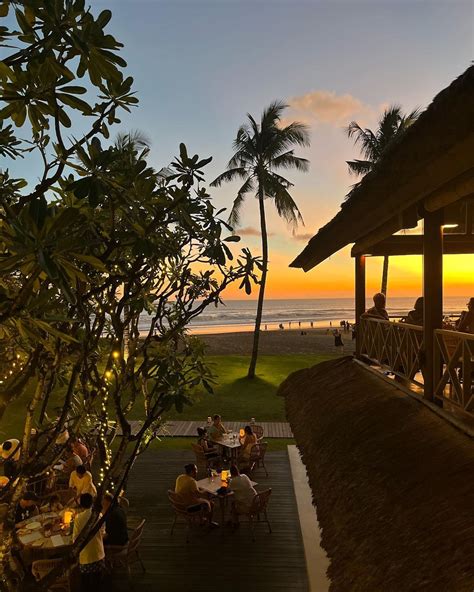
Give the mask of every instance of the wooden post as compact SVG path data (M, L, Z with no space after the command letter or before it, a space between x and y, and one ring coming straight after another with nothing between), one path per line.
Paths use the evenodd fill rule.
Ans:
M432 401L435 387L440 378L441 365L435 359L435 330L442 328L443 311L443 212L442 209L433 212L427 212L424 219L423 258L423 284L424 306L424 351L425 355L424 368L424 397Z
M365 261L365 256L358 254L355 259L355 308L356 330L356 356L360 355L361 336L360 325L360 317L365 312L366 300L366 284Z

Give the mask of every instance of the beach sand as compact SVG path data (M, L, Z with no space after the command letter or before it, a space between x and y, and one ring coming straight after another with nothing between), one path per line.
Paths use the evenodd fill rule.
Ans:
M334 347L334 337L331 332L326 335L326 330L318 329L305 329L307 335L301 335L301 329L272 331L262 331L260 335L259 354L266 355L291 354L329 354L333 353L341 355L342 352ZM227 355L231 354L250 355L252 350L253 338L253 332L239 332L237 333L226 333L204 334L198 336L206 345L206 352L210 355ZM354 351L355 345L350 333L343 333L344 353L349 354Z

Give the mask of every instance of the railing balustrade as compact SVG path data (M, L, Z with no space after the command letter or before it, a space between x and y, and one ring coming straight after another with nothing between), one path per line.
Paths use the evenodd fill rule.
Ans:
M435 330L435 374L438 378L434 393L434 399L445 401L464 411L474 415L474 335L454 331L442 330Z
M423 327L406 323L392 322L371 317L362 317L359 324L359 348L360 354L381 367L392 372L401 378L411 382L419 387L423 387L422 364L423 336Z

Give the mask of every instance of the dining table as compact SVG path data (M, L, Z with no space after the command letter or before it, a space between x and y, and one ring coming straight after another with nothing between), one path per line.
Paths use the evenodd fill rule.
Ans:
M231 461L236 463L241 445L238 433L230 432L224 434L220 438L211 437L210 440L213 443L227 450Z
M233 491L228 487L231 482L231 477L228 482L223 482L219 473L215 474L197 481L197 484L200 490L203 491L213 498L218 500L221 514L221 526L225 525L225 516L228 506L234 495ZM227 483L227 493L219 493L219 489L223 487L225 483ZM259 484L258 483L251 481L252 488Z
M63 554L65 550L72 545L71 526L63 524L64 516L64 510L57 512L48 512L32 516L16 525L16 535L22 550L31 553L50 556L54 553Z

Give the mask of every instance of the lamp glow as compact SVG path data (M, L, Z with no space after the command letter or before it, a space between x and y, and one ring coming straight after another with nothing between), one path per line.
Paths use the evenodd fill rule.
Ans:
M239 431L239 434L242 439L245 435L245 431L242 427Z
M67 510L64 512L63 521L65 526L70 526L72 520L73 514L73 512L69 510Z

